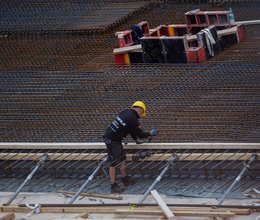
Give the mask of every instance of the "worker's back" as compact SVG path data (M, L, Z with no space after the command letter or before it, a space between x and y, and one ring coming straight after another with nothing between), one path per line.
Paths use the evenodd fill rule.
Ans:
M122 111L121 111L113 122L110 124L105 133L105 137L111 140L118 141L122 141L122 139L126 137L126 136L134 131L134 129L139 127L140 125L138 119L139 119L139 115L137 113L134 109L127 109Z

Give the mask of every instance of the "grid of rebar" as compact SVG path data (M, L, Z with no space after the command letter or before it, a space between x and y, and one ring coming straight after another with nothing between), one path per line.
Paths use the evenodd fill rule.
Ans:
M178 196L184 195L188 196L209 197L219 198L230 185L246 165L246 162L254 155L259 155L248 168L246 173L242 176L242 180L234 187L229 195L232 198L242 198L246 196L241 193L249 188L259 187L259 172L260 167L259 154L259 150L247 149L234 150L226 149L216 149L212 150L208 149L195 149L162 150L160 149L148 151L150 156L133 160L133 155L138 155L146 150L127 150L127 169L130 175L137 180L136 184L126 189L125 193L130 193L143 194L156 178L165 166L172 161L173 155L179 159L173 161L170 168L163 177L162 180L156 187L159 191L168 195L173 195ZM106 154L106 150L61 150L27 150L1 150L0 154L1 156L0 164L1 170L0 191L14 191L18 188L28 175L42 156L47 153L48 159L44 161L42 166L30 181L24 187L21 191L32 192L47 192L70 191L77 191L88 178L101 160L105 158ZM93 180L85 187L84 192L99 193L109 193L110 189L109 179L108 175L109 163L105 163ZM120 176L117 177L119 183Z
M246 27L247 35L246 41L231 47L207 63L183 65L139 65L115 67L113 64L112 51L117 45L114 33L146 19L152 28L162 24L184 23L184 13L198 7L202 10L228 10L231 6L237 20L259 20L259 3L255 1L239 1L238 5L231 1L133 1L126 2L111 0L89 1L44 1L33 0L23 1L1 1L0 42L1 79L0 84L0 142L100 142L105 129L118 112L124 108L128 108L132 101L141 98L148 106L148 118L141 121L144 128L158 127L159 135L152 142L259 142L260 124L259 106L260 102L259 53L259 25ZM126 189L125 193L143 194L169 162L174 155L178 155L179 160L172 162L171 166L156 188L162 193L169 195L208 197L220 198L244 167L252 155L260 151L249 149L218 149L196 150L192 149L150 150L151 157L133 161L131 157L142 150L127 150L127 169L132 176L137 179L137 183ZM0 191L16 191L46 152L49 157L21 191L38 192L55 192L59 190L77 191L91 174L106 154L105 150L75 149L45 150L30 149L14 150L2 149L0 153ZM228 196L235 198L244 198L243 190L259 187L259 174L260 164L257 158ZM106 163L95 177L82 192L110 193L108 170L110 164Z
M127 1L129 2L114 0L84 1L76 1L61 0L57 1L49 0L46 1L34 0L19 1L15 0L2 0L0 4L1 19L0 26L0 33L5 34L44 34L63 33L63 32L76 34L97 33L103 32L112 27L118 26L124 20L136 13L141 11L149 6L149 2L141 1Z
M127 19L121 24L102 34L98 33L99 27L92 29L98 32L91 35L84 34L84 29L76 31L71 35L69 26L65 30L61 30L53 23L53 28L58 29L44 34L10 34L4 33L4 29L0 29L3 33L0 38L1 47L0 50L0 60L1 62L0 71L74 71L72 70L85 71L96 70L105 63L113 63L113 57L112 52L114 48L119 47L115 36L115 32L128 29L132 25L144 20L148 21L151 29L163 24L172 24L185 23L185 12L198 8L202 10L228 10L230 6L224 5L218 6L214 5L202 4L196 5L187 3L185 4L176 4L172 1L166 1L165 3L155 4L139 13L135 14ZM259 19L260 10L259 4L255 3L249 3L242 6L239 4L232 4L231 6L237 21L246 20L255 20ZM255 36L259 36L259 27L248 28L250 33L254 33ZM9 22L2 24L10 27L13 25L11 14ZM73 7L73 5L66 4L67 7ZM21 10L27 12L21 5ZM48 19L48 14L46 14L46 19ZM50 3L49 7L53 6ZM56 7L54 3L53 7ZM30 15L29 11L27 14ZM128 3L132 4L133 2Z
M140 99L146 103L148 108L148 117L141 120L144 129L148 129L155 125L159 130L159 135L152 141L159 142L216 141L259 142L259 78L259 61L227 61L225 62L211 62L200 65L168 65L158 68L158 65L137 65L129 67L110 67L106 71L85 73L71 72L18 72L1 73L1 92L1 142L8 142L26 141L35 142L101 142L104 131L110 122L119 111L130 106L131 100Z
M156 125L160 131L159 136L154 141L158 142L215 141L226 141L259 142L259 46L259 25L246 28L248 37L245 42L236 45L223 52L210 62L204 64L186 65L140 65L121 67L115 67L112 63L112 50L117 44L114 34L115 30L105 34L96 34L89 36L79 34L69 35L64 32L58 32L53 35L2 35L0 39L1 45L0 51L1 71L1 107L0 112L1 118L1 134L0 141L6 142L15 141L46 142L82 141L91 142L102 141L103 132L118 111L129 107L132 101L139 99L144 100L148 107L149 118L142 121L146 129ZM163 1L125 22L119 30L125 30L124 26L128 26L146 19L152 27L162 24L184 22L184 13L195 8L193 4L177 4L173 1ZM37 1L26 1L22 3L2 1L3 10L7 7L6 11L20 9L24 14L29 14L38 7L52 7L57 10L63 7L78 10L84 2L70 4L66 1L48 1L44 3ZM256 2L242 8L238 3L232 6L237 19L257 19L259 15L259 7L255 7ZM201 9L226 10L227 5L213 6L206 4L199 4ZM107 7L112 1L96 1L96 7ZM53 23L54 27L59 24Z

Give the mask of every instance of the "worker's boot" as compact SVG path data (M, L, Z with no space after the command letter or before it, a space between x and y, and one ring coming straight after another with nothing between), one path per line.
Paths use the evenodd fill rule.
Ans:
M114 193L122 193L124 191L124 187L120 185L119 185L116 183L112 184L111 185L111 192Z
M132 178L129 176L124 176L126 177L122 177L121 179L125 187L126 185L126 187L132 185L136 182L133 178Z

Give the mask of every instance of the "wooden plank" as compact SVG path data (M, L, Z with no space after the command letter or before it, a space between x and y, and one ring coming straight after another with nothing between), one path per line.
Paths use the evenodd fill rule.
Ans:
M210 217L227 218L234 217L235 215L235 213L228 211L221 212L219 211L220 212L214 211L216 212L212 211L210 212L204 211L173 211L173 213L177 216L185 216L202 217Z
M160 196L156 190L152 190L151 193L155 200L156 200L157 204L161 209L164 214L167 218L167 219L172 220L170 219L175 219L174 214L172 212L161 197Z
M90 206L84 207L77 206L71 207L62 206L42 207L40 209L42 214L43 213L82 213L86 212L103 213L114 213L114 210L119 208L123 208L126 206L117 206L119 205L112 207L99 207L88 205ZM0 206L0 212L15 212L26 213L30 211L31 211L31 209L27 207L13 206L9 205L11 206Z
M233 34L237 33L237 26L235 26L231 28L218 31L217 32L218 36L220 37L221 36Z
M0 206L0 212L22 212L22 213L31 211L32 210L26 207L10 206Z
M134 143L130 143L124 146L125 149L150 149L148 150L156 149L154 150L161 149L249 149L256 149L260 150L260 143L146 143L139 145ZM105 143L98 142L96 143L0 143L0 149L106 149Z
M161 216L162 213L158 206L145 206L131 210L128 209L124 206L120 206L118 205L106 207L100 207L94 206L88 205L90 206L82 207L78 206L70 207L60 206L62 207L41 207L41 213L101 213L114 214L145 215L148 213L153 216ZM186 216L209 217L231 217L235 215L247 215L251 214L251 209L233 209L235 208L229 209L217 208L211 209L207 209L210 207L199 207L201 208L190 207L186 208L182 207L175 207L170 209L175 216ZM0 212L14 212L27 213L32 210L26 207L12 206L0 206Z
M142 49L142 48L141 44L139 44L137 45L124 47L120 48L116 48L113 50L113 54L120 54L129 52L134 51L141 51Z
M218 161L225 160L230 161L234 160L238 160L242 161L247 160L251 157L252 153L205 153L201 152L201 153L183 153L176 154L179 156L179 160L184 161L202 161L200 160L209 161L214 160ZM63 161L78 160L84 161L94 160L98 161L103 160L107 153L90 153L92 154L86 153L48 153L48 160L58 160L56 161L63 160ZM45 154L43 153L0 153L0 160L37 160ZM152 155L144 160L147 161L168 161L172 159L172 154L167 153L167 154L159 153ZM127 154L127 161L132 161L133 154ZM260 153L257 153L258 157L260 157Z
M218 218L216 217L223 218L227 218L234 217L235 215L235 213L228 211L221 212L219 211L213 212L215 211L187 211L189 210L183 211L179 211L171 210L174 215L174 216L178 216L197 217L209 217ZM134 210L124 209L116 209L115 212L115 214L128 215L136 215L161 216L162 214L160 210L154 210L138 209Z
M8 213L2 217L0 217L0 220L14 220L15 218L15 213L11 212L13 213Z
M133 210L125 209L116 209L114 213L114 214L125 215L138 215L155 216L162 216L162 214L161 210L148 210L150 211L143 209L137 209Z
M95 211L97 213L114 213L115 208L111 207L71 207L67 207L64 206L60 207L40 207L41 213L79 213ZM31 211L31 209L26 207L10 206L0 206L0 212L17 212L26 213ZM117 208L119 207L118 205Z
M230 209L232 210L229 210L237 215L250 215L252 212L252 210L248 209Z
M250 20L248 21L240 21L234 22L237 24L251 25L260 24L260 20Z
M107 199L121 200L123 199L122 196L102 194L92 194L84 193L80 193L79 196L88 197L104 198ZM60 190L56 192L66 194L73 195L75 194L75 192L66 191L62 191Z

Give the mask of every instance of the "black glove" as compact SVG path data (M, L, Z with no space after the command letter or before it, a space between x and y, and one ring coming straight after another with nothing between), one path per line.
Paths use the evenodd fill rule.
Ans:
M158 133L156 128L152 128L154 129L151 129L149 133L150 133L150 136L156 136L157 134Z

